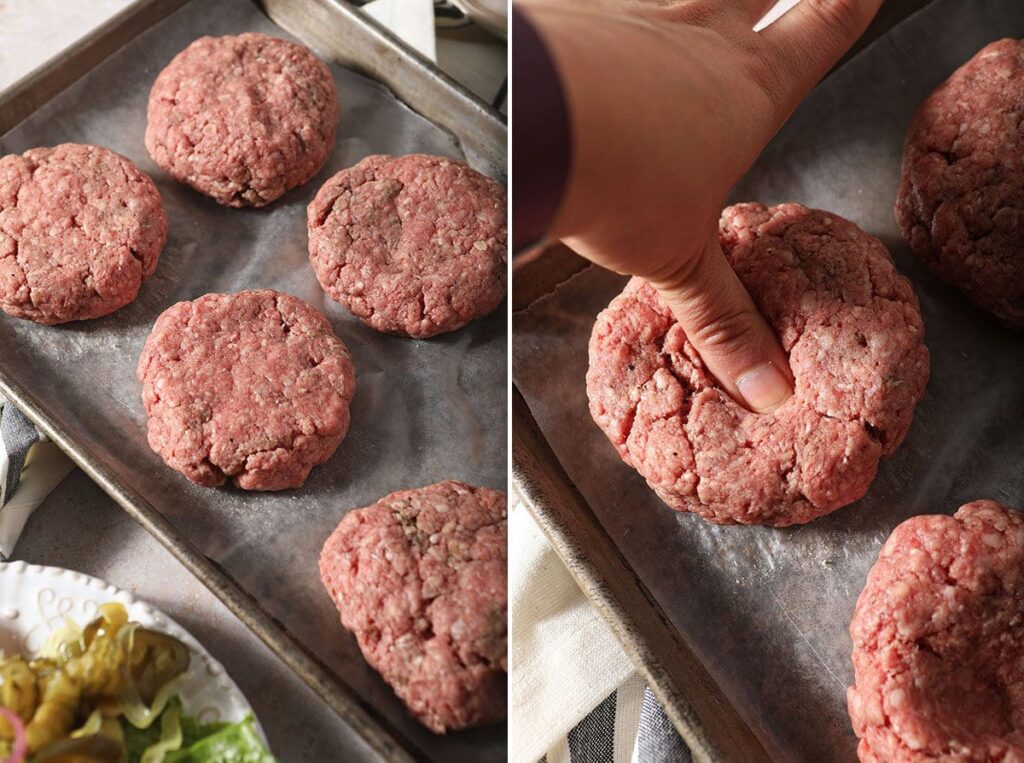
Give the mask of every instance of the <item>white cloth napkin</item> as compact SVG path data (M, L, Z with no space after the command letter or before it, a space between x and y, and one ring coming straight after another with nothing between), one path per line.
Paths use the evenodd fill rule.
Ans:
M17 542L30 515L73 468L72 462L56 445L46 440L16 408L0 397L0 562L11 558Z
M361 7L363 11L374 18L400 38L432 61L436 61L436 42L433 0L374 0Z
M523 505L515 501L510 517L509 581L511 637L510 658L510 762L533 763L546 755L548 763L569 763L569 733L614 694L612 720L615 730L612 756L606 763L626 763L634 758L636 737L645 685L607 625L588 602ZM600 712L594 722L599 726L608 722Z

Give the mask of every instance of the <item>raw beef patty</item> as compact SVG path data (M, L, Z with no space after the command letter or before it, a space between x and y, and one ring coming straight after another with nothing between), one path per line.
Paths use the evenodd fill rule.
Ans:
M167 236L168 222L159 194L152 181L129 160L105 148L89 145L63 144L53 148L35 148L23 154L0 157L0 308L12 316L51 325L107 315L135 300L143 283L153 274Z
M312 467L327 460L343 439L349 426L349 404L355 390L355 377L349 353L322 314L295 297L269 290L257 290L231 294L208 294L194 301L177 303L161 314L143 349L138 368L148 420L148 442L167 464L200 485L218 486L230 478L238 487L249 490L277 490L302 486Z
M331 153L340 111L337 92L329 68L305 47L261 34L250 33L234 36L200 38L176 56L158 76L150 93L145 144L154 161L176 179L230 207L259 207L272 202L287 191L308 181L321 169Z
M779 525L807 522L862 497L873 480L880 458L893 452L904 438L929 375L929 355L923 343L923 323L910 282L898 274L884 245L841 217L789 203L769 208L759 204L742 204L724 210L719 236L726 256L788 352L795 381L795 394L772 414L757 415L736 404L709 375L668 308L649 284L634 278L598 317L591 338L587 385L591 414L627 463L635 467L664 501L678 510L698 513L710 522Z
M1024 329L1024 139L1020 130L1024 112L1024 42L1008 39L989 44L929 96L914 116L907 135L896 213L904 237L913 251L938 277L962 290L967 297L1011 328Z
M328 294L377 331L422 338L457 329L491 311L501 302L505 292L506 250L506 199L503 187L464 164L441 157L422 155L395 157L373 155L328 180L308 208L309 248L311 261L319 281Z
M394 689L414 716L436 734L503 719L506 715L507 567L507 503L505 493L446 480L426 487L392 493L371 506L348 513L324 545L320 560L321 579L339 610L343 625L354 633L366 660Z
M855 732L860 739L858 750L860 761L894 763L934 761L1024 761L1024 515L990 501L978 501L962 506L954 516L916 516L900 524L887 540L860 596L850 628L854 649L855 684L848 692L848 704Z

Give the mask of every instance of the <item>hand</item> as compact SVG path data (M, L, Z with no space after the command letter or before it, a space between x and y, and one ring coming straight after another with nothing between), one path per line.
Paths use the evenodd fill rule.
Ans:
M711 373L734 398L754 411L767 412L779 406L792 392L791 372L783 349L726 260L718 243L718 219L728 192L808 92L863 32L882 0L805 0L760 33L752 29L775 0L681 0L677 2L615 0L537 0L523 5L552 55L565 92L573 144L569 180L552 232L585 257L616 272L644 277L658 288Z

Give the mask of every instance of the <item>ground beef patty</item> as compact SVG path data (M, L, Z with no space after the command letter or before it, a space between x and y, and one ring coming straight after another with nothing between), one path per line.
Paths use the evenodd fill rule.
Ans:
M454 330L494 309L504 297L506 262L506 197L501 185L460 162L428 155L387 156L373 155L328 180L308 208L309 248L311 261L319 281L328 294L377 331L423 338Z
M942 85L923 103L912 120L906 141L896 215L904 237L916 255L941 279L961 289L974 303L1014 329L1024 329L1024 139L1019 132L1024 115L1024 43L1009 39L989 44Z
M393 688L415 717L436 734L503 719L506 715L507 627L507 503L505 493L446 480L426 487L392 493L371 506L348 513L324 545L320 560L320 577L340 612L343 625L354 633L367 661Z
M321 314L297 298L267 289L232 294L208 294L194 301L176 303L161 315L143 349L137 372L142 383L150 446L171 466L192 481L205 486L218 486L230 477L238 487L249 490L277 490L302 486L312 467L327 460L345 436L349 423L349 404L354 394L355 378L349 352Z
M634 278L598 317L591 338L587 386L591 412L626 462L637 469L665 502L678 510L694 512L715 523L786 525L806 522L862 497L873 479L880 458L893 452L903 440L929 375L929 355L923 343L923 322L909 281L898 274L884 245L841 217L792 204L768 208L759 204L744 204L724 210L719 235L725 254L789 353L796 393L773 414L757 415L736 404L711 378L669 310L649 284Z
M849 711L860 742L858 752L861 761L896 763L912 761L1024 761L1024 570L1024 515L988 500L963 505L954 516L917 516L900 524L887 540L860 596L850 628L854 646L855 685L848 692Z
M260 34L248 33L236 36L202 37L178 54L158 76L150 94L145 144L154 161L174 178L230 207L262 207L316 175L331 153L339 116L339 102L334 82L328 67L303 46Z
M54 148L37 148L20 155L0 156L0 309L15 317L29 319L49 325L104 316L134 301L144 281L154 272L167 235L167 218L160 197L152 181L129 160L103 147L65 143Z

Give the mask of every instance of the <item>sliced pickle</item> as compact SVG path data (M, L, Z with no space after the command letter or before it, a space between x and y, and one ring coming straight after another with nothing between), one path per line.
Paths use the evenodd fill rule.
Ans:
M134 632L131 657L131 673L137 693L144 703L151 704L162 686L188 669L190 662L190 652L184 643L170 635L140 628Z

